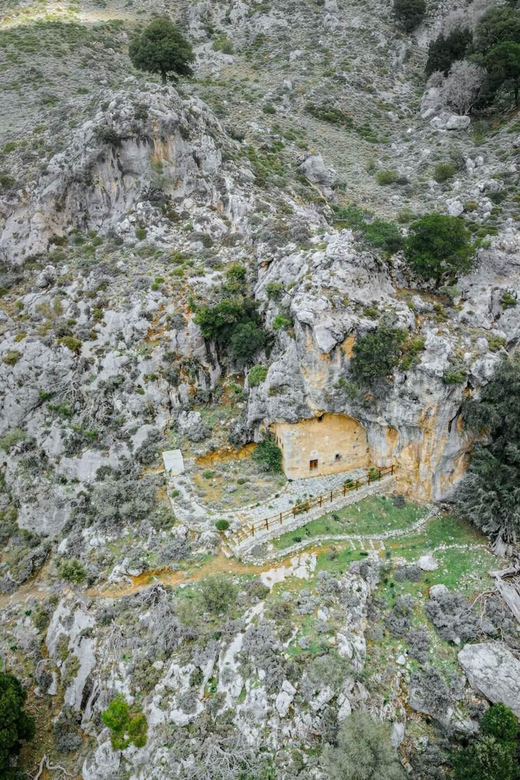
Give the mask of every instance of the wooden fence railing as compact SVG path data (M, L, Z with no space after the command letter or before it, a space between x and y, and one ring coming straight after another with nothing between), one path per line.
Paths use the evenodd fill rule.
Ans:
M334 501L334 499L343 496L368 484L379 481L383 476L395 474L395 465L387 467L371 468L366 476L356 479L348 479L340 486L324 494L299 501L291 508L241 528L233 535L235 541L239 543L249 537L253 537L259 532L270 529L278 525L283 525L284 521L289 518L294 519L297 515L306 513L318 506L321 507Z

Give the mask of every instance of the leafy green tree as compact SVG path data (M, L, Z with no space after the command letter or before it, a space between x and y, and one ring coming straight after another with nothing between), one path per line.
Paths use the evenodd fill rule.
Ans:
M457 505L462 514L488 535L506 542L514 542L520 532L520 356L502 361L490 383L482 390L480 400L469 400L463 407L463 418L466 428L474 433L484 435L489 443L478 443L473 450L468 471L456 493Z
M398 227L394 223L379 219L377 219L372 222L365 225L363 230L365 241L371 246L393 253L399 251L403 244L403 237Z
M354 345L350 367L353 380L360 386L372 388L390 375L398 364L401 357L406 334L400 329L382 325L377 329L359 337Z
M233 356L238 360L247 361L253 359L257 352L265 346L266 342L266 333L260 324L252 321L238 324L234 330L231 340L231 347Z
M475 47L477 51L485 54L493 47L501 43L508 42L520 43L520 13L515 9L508 6L501 5L490 8L482 17L477 25L475 37Z
M274 473L282 473L282 453L272 436L268 436L263 441L258 444L253 453L253 459Z
M453 759L454 777L458 780L516 780L519 775L519 769L516 757L516 743L502 742L491 736L484 736L471 743L456 754Z
M520 43L506 41L491 48L484 58L484 65L487 71L487 77L484 82L483 89L484 100L490 101L502 89L514 91L515 105L519 106L520 76Z
M215 340L220 347L226 347L230 345L240 326L250 323L261 329L261 321L257 309L257 305L254 300L247 298L238 298L234 299L226 298L213 306L209 305L198 306L195 311L195 321L199 326L205 338ZM240 337L237 341L238 350L241 351Z
M345 719L338 730L337 747L326 745L323 751L323 762L328 780L373 780L377 778L383 780L404 780L406 775L390 742L390 724L374 721L365 711L357 711Z
M494 737L498 740L506 742L514 742L518 739L519 733L519 725L518 720L512 710L502 703L498 703L493 705L488 709L483 718L481 724L481 732L485 735Z
M0 672L0 776L5 780L15 780L19 770L11 766L11 759L18 755L23 740L32 740L35 733L35 723L33 718L24 711L27 694L19 680L13 674Z
M393 8L396 19L400 25L405 31L410 32L416 28L424 18L426 11L426 4L425 0L394 0Z
M131 708L128 702L122 694L118 694L112 700L107 710L103 711L101 715L102 721L111 731L111 739L112 747L116 750L124 750L131 744L138 748L145 747L147 740L147 734L148 726L145 715L136 707Z
M464 59L467 50L472 41L472 34L470 30L466 29L457 29L446 35L439 35L434 41L430 42L428 50L428 57L425 69L426 75L429 76L434 72L441 71L447 76L453 63Z
M231 607L235 604L237 596L237 589L231 579L222 575L209 576L200 583L201 591L204 608L209 612L216 614L227 613Z
M410 228L410 233L405 245L405 255L408 262L415 272L426 279L434 280L437 288L443 283L453 283L459 275L471 271L475 250L471 242L471 235L461 218L436 214L429 214L413 223Z
M161 75L162 83L167 84L168 78L175 82L181 76L191 76L193 72L190 65L195 58L191 45L184 36L178 27L167 17L157 17L139 34L132 39L129 48L129 55L132 63L137 69Z

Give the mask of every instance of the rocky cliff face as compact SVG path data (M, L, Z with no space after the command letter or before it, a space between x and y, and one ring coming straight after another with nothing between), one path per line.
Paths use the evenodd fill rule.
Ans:
M483 541L436 518L435 534L413 525L424 508L405 505L399 536L368 534L284 561L268 570L217 555L226 538L215 531L217 511L238 518L239 493L250 513L274 497L298 503L285 493L284 477L257 473L250 457L224 469L230 449L246 457L267 432L322 417L334 446L345 414L346 466L351 435L359 467L396 464L399 492L419 502L449 498L466 467L473 440L461 423L461 405L488 382L498 362L519 345L518 129L513 117L490 129L447 111L438 86L422 78L427 42L459 12L473 23L486 3L433 8L414 38L397 31L387 2L349 0L200 3L150 1L137 10L116 0L80 1L73 26L13 0L0 14L0 83L13 100L0 115L0 536L0 617L4 647L31 686L31 704L70 760L66 767L88 780L127 776L203 780L271 772L286 780L317 780L324 775L316 756L351 710L362 707L393 722L393 743L410 756L431 734L419 719L403 743L409 691L417 691L418 711L475 731L477 704L458 676L455 646L469 638L484 643L500 634L516 654L518 632L499 602L485 596L484 619L446 591L457 574L469 599L488 590L487 572L495 563ZM474 269L454 287L435 291L411 274L401 253L373 247L358 221L392 220L404 237L414 217L432 211L464 216L479 246ZM161 86L129 68L127 40L148 12L165 10L177 14L196 48L195 78L179 87ZM230 347L205 338L195 320L197 307L243 296L255 301L266 340L249 361L233 357ZM416 349L374 393L352 387L350 368L355 342L382 323L401 328ZM147 748L115 751L99 717L117 691L144 711L150 728ZM205 605L199 580L217 571L234 580L236 604L217 614ZM162 470L162 451L182 449L190 473L172 479ZM391 500L379 498L377 523L391 528ZM430 673L438 656L446 663L449 686ZM453 161L450 180L438 182L435 165ZM429 556L421 569L416 539L424 532ZM258 544L251 561L284 552ZM441 691L445 712L431 705L432 688ZM454 541L433 551L431 538ZM456 627L446 635L443 609ZM398 545L410 525L416 536Z
M106 233L111 230L120 235L129 229L128 214L145 201L159 198L165 207L171 202L185 206L198 203L209 209L218 209L232 221L241 217L240 191L238 182L225 181L221 154L234 145L224 135L219 122L203 103L196 99L182 100L172 88L150 85L146 90L130 89L130 83L125 90L112 95L97 112L76 131L65 148L50 159L42 176L22 191L19 201L5 214L0 247L0 255L9 263L21 263L27 256L45 253L73 229ZM158 239L166 239L164 226L156 225ZM142 213L138 215L144 221L148 215Z

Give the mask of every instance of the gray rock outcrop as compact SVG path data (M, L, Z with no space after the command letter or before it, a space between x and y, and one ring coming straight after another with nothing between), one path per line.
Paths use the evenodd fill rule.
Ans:
M493 703L502 703L511 708L516 715L520 718L520 662L503 643L497 642L468 644L458 653L458 661L464 670L473 689L487 698Z

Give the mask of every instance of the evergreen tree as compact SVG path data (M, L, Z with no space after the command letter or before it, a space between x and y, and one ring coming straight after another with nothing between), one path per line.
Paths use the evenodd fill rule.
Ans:
M483 86L484 100L490 101L495 97L499 90L504 88L514 91L515 105L519 106L520 76L520 43L507 41L492 47L483 60L488 73Z
M477 51L485 54L493 47L501 43L508 42L520 43L520 13L512 7L506 6L495 6L487 11L482 17L477 26L475 37L475 47Z
M382 324L378 329L359 337L354 345L350 367L353 380L362 387L373 388L391 374L398 363L402 354L402 348L407 335L400 329L390 327Z
M405 246L405 257L415 272L427 279L434 280L437 288L443 282L450 283L454 282L458 276L471 270L475 250L471 242L471 235L461 218L436 214L429 214L411 224L410 233Z
M519 776L516 758L516 747L515 743L502 742L491 736L484 736L471 743L456 754L453 760L454 776L457 780L516 780Z
M488 442L477 444L473 450L468 471L456 493L456 500L461 513L488 535L513 543L520 532L520 356L503 360L491 382L483 389L480 400L471 400L463 407L463 419L468 430L483 435Z
M394 0L393 8L396 19L400 25L405 31L410 32L414 30L420 23L423 19L426 12L426 4L425 0Z
M447 76L453 63L464 59L465 54L472 40L472 33L467 29L457 29L450 32L447 36L439 35L436 40L431 42L428 49L428 57L425 69L426 75L429 76L434 72L441 71Z
M27 696L26 692L19 680L12 674L0 672L0 777L4 780L15 779L19 771L11 766L11 759L19 753L22 740L30 740L34 737L35 731L34 719L23 710Z
M168 17L158 17L153 20L142 32L134 37L130 44L129 55L132 63L137 69L161 75L162 83L166 84L168 78L176 82L180 76L191 76L193 72L190 65L195 59L191 45L176 25Z

